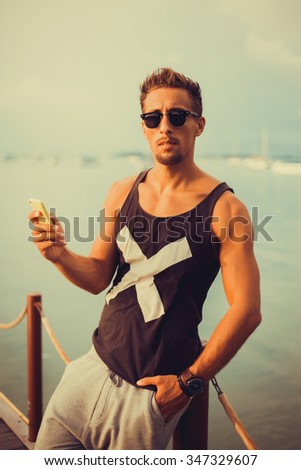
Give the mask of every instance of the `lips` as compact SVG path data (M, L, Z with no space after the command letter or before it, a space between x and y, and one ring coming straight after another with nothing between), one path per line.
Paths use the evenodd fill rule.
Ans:
M172 146L177 144L177 141L172 139L167 139L169 140L163 139L162 139L158 141L158 145L161 146Z

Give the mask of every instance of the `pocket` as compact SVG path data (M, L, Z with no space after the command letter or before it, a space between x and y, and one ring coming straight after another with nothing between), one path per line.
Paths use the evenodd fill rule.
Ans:
M106 414L108 408L109 400L111 394L114 387L115 387L109 376L109 370L107 372L102 385L100 388L99 394L97 399L92 413L90 422L97 423L103 420Z
M166 426L173 423L178 421L185 412L191 403L189 402L182 408L167 422L165 421L158 404L156 400L156 392L151 392L150 399L150 406L151 412L157 419L161 425L165 425Z
M166 424L160 409L156 400L156 392L154 391L152 392L150 392L149 403L149 407L151 415L156 418L157 423L161 426Z

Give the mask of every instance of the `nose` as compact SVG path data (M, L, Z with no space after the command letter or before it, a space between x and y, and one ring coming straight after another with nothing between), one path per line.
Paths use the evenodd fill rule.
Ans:
M160 132L165 133L171 133L172 131L172 126L169 120L167 115L165 113L162 117L162 118L159 125Z

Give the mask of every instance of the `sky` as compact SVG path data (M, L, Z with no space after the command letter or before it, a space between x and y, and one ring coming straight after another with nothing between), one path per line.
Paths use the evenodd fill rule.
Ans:
M288 155L301 156L301 0L177 0L25 0L0 0L0 153L78 155L149 151L141 130L139 102L139 86L147 74L160 67L171 67L199 82L203 92L204 114L207 122L205 132L197 141L197 152L202 155L211 154L259 154L262 148L262 135L267 136L267 150L270 157Z

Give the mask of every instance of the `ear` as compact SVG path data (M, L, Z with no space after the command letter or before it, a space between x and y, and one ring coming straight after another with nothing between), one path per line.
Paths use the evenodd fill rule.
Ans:
M202 115L196 122L197 126L196 127L196 137L201 135L204 130L206 123L206 121L204 117Z

